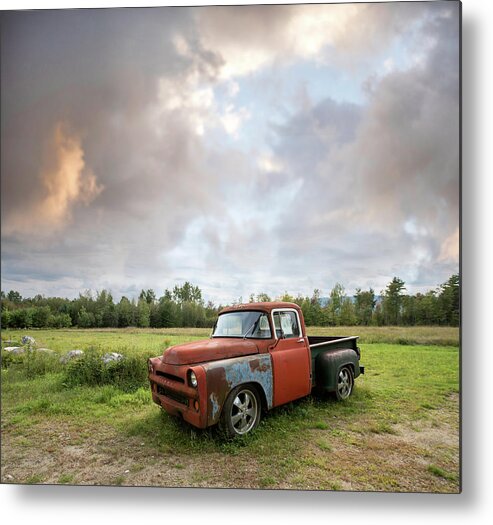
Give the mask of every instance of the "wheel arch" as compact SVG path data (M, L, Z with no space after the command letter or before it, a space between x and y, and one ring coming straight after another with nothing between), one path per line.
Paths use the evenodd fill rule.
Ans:
M269 354L263 354L223 360L209 363L205 366L207 379L207 426L217 424L223 412L225 402L232 391L239 386L251 385L256 391L260 399L261 409L265 410L272 407L273 393L273 381L271 360Z
M238 387L250 387L254 389L258 395L260 400L261 408L264 412L268 410L268 406L267 397L265 391L263 387L259 382L253 381L249 381L247 382L238 384L233 387L228 393L221 407L221 415L224 408L225 401L232 391Z
M337 376L340 370L346 366L350 367L353 375L353 379L359 375L359 368L357 355L352 349L333 349L319 354L315 361L315 369L316 385L318 390L328 392L332 392L336 390L337 386Z

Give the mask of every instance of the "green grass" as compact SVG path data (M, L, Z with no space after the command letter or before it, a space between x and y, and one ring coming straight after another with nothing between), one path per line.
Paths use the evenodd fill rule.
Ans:
M255 433L229 442L222 440L215 429L198 430L163 412L152 402L146 377L138 379L131 389L117 383L100 384L83 381L67 382L67 369L56 360L41 373L26 375L26 363L20 362L2 370L2 406L3 432L12 437L16 451L25 453L37 443L36 437L49 422L49 428L71 427L82 445L103 431L115 436L123 443L132 441L142 445L142 455L137 458L128 476L112 476L109 482L113 484L131 483L131 476L142 471L157 458L174 457L174 469L185 473L186 461L207 462L209 457L223 457L224 469L217 479L234 484L237 475L230 472L228 465L255 465L255 484L260 487L320 488L332 490L356 487L366 490L413 490L409 480L416 479L415 483L429 483L430 490L442 490L443 486L433 485L433 478L445 484L451 492L458 489L457 450L428 448L409 445L401 453L412 458L424 458L430 466L426 472L420 467L414 471L377 464L386 460L387 453L377 448L388 442L389 451L395 452L390 440L398 439L402 426L421 429L449 423L457 425L456 403L450 397L458 392L459 351L454 342L446 346L435 344L419 345L414 341L412 345L360 342L366 374L357 379L353 396L341 404L329 399L311 396L272 410L264 417ZM160 354L167 346L200 338L196 331L135 330L109 331L73 330L45 331L31 331L39 346L53 349L59 355L73 348L80 348L90 353L118 352L145 364L147 356ZM70 483L79 478L70 466L70 475L60 468L53 482ZM210 483L199 471L190 475L190 483ZM2 339L19 339L24 332L2 332ZM38 483L47 479L30 475L23 482ZM359 329L338 329L338 334L359 333ZM390 337L387 329L382 329L381 340ZM56 433L53 444L45 443L46 447L58 447ZM427 337L417 330L413 337ZM109 483L106 477L99 483ZM121 458L115 453L114 462ZM40 360L51 356L37 356ZM363 468L362 459L368 462Z
M58 479L58 484L71 484L74 482L74 478L75 478L74 474L66 473L64 474L62 474Z
M441 478L451 481L456 481L457 477L456 474L453 474L448 472L441 468L434 465L429 465L428 468L428 472L429 472L438 477Z
M405 345L426 345L455 346L459 346L459 327L425 326L399 327L395 326L378 327L374 326L350 326L348 327L309 327L307 331L311 335L358 335L360 343L389 343Z
M63 352L76 348L85 349L91 347L100 348L107 352L118 351L124 349L126 353L139 352L143 350L155 355L161 353L167 346L197 339L208 338L211 332L210 328L173 328L151 329L128 328L122 329L79 329L74 328L54 330L2 330L2 341L11 340L20 344L22 336L28 334L34 336L39 347L46 347L56 351ZM338 327L308 327L307 331L311 335L359 335L359 343L389 343L411 345L459 346L459 329L455 327L429 326L398 327L392 326L385 327L365 326L340 326Z
M35 474L26 479L25 483L30 484L39 484L43 483L44 479L43 475Z

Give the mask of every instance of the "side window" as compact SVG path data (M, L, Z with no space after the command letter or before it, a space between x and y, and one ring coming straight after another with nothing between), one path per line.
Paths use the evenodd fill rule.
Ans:
M300 330L296 313L293 311L284 311L280 312L275 312L273 318L274 316L274 324L276 332L277 337L291 338L300 336Z

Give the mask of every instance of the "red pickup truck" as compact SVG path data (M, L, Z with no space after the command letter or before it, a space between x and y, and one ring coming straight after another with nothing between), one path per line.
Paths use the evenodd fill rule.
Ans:
M149 359L148 368L153 401L164 408L168 413L182 418L200 429L219 423L226 435L232 437L249 433L258 425L262 412L308 395L314 389L324 392L334 392L337 399L342 400L350 396L354 386L354 379L364 372L364 367L359 365L360 353L356 337L316 337L307 335L301 308L297 304L281 302L265 302L230 306L221 311L209 339L170 347L160 356Z

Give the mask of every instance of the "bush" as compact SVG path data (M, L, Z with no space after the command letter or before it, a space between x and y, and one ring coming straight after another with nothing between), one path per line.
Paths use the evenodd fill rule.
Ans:
M28 350L22 355L23 359L23 366L26 376L31 379L38 376L53 372L59 372L61 368L61 365L59 361L59 355L56 353L47 353L34 350Z
M68 328L72 326L72 320L69 314L65 313L61 313L59 314L55 314L50 316L48 320L48 326L52 328Z
M20 354L15 354L12 352L2 352L2 368L8 369L6 368L22 369L22 373L29 379L46 374L47 373L60 371L61 367L58 354L54 353L47 353L32 349L26 349L24 353Z
M9 311L5 309L2 309L1 314L1 328L4 329L8 328L10 324L11 316Z
M7 352L2 349L1 362L1 367L5 369L7 369L14 365L22 364L24 358L23 354L16 354L12 352Z
M146 385L148 380L147 375L147 364L146 359L137 357L125 357L118 361L112 361L108 363L103 362L101 354L94 351L88 351L81 357L69 363L67 366L64 383L69 387L86 385L91 386L114 385L121 389L128 391L134 390Z
M12 328L22 329L25 328L32 328L32 320L33 308L21 308L19 309L13 310L10 312L9 327Z

